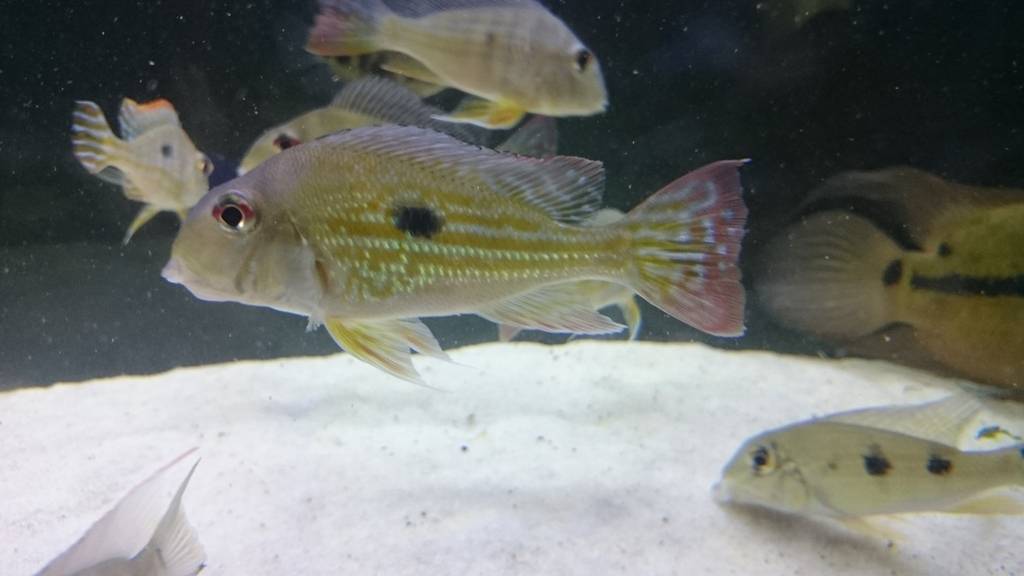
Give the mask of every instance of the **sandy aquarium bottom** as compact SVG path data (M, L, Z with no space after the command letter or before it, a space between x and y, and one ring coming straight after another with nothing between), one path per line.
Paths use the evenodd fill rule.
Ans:
M724 464L746 438L769 428L841 410L881 404L921 402L948 394L950 382L879 362L818 360L752 352L724 352L699 345L579 341L562 346L492 344L455 350L452 363L419 358L416 363L432 390L402 382L344 355L187 368L151 377L126 377L0 393L2 511L0 518L0 565L4 574L31 574L70 545L126 492L153 471L193 446L201 459L184 497L185 510L208 555L203 575L466 574L1024 574L1024 517L917 514L884 521L903 537L900 544L850 531L838 524L715 503L710 494Z

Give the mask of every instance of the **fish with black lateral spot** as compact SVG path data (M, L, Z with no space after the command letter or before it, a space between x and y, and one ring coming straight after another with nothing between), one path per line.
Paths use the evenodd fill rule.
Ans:
M747 212L741 196L739 169L745 161L721 161L674 180L617 221L603 226L582 225L600 207L605 177L601 163L574 157L533 158L472 146L435 131L411 127L384 126L352 129L282 151L247 174L214 189L193 208L176 240L163 275L203 299L247 303L308 316L312 326L322 324L345 351L402 378L419 382L409 351L445 356L420 317L474 313L501 324L526 329L585 334L613 333L623 328L578 296L579 281L596 280L623 285L681 321L714 335L733 336L743 333L744 292L737 263Z
M761 305L781 324L839 343L852 354L880 357L1024 393L1024 254L1024 191L982 188L952 183L912 168L894 168L872 172L851 172L834 177L810 195L800 221L781 231L759 257L763 263L755 277L755 292Z
M970 395L958 395L920 405L868 408L817 418L764 432L744 442L724 469L714 492L719 501L760 506L795 514L826 516L846 521L868 516L918 512L1021 513L1024 504L997 490L1024 485L1024 461L1021 443L990 450L962 450L956 446L972 418L986 408Z

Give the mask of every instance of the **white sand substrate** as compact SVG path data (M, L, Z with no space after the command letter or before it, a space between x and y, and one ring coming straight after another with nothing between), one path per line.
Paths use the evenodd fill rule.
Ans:
M701 345L578 341L562 346L491 344L452 351L456 365L417 357L416 364L434 390L405 383L344 355L186 368L151 377L125 377L0 393L0 574L31 574L66 547L138 481L194 445L202 458L184 502L209 556L204 575L607 574L823 575L870 574L1024 574L1024 517L920 514L886 523L905 537L899 545L850 531L837 524L715 504L709 490L742 440L763 430L810 417L863 406L924 401L948 394L950 383L879 362L818 360L755 352L725 352Z

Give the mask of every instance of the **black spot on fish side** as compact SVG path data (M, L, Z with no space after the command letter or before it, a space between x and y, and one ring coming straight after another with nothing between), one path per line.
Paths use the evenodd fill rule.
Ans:
M898 259L890 262L883 272L882 280L884 285L888 286L892 286L896 284L901 280L903 273L902 261Z
M392 215L393 221L396 228L415 237L425 238L429 239L441 231L443 224L443 218L429 207L401 206L393 210Z
M487 32L486 36L485 37L485 43L487 47L493 46L496 40L495 34L492 32Z
M944 242L938 246L938 255L941 257L949 257L952 253L952 249L948 243Z
M281 133L274 139L273 144L280 150L285 150L301 143L299 139L293 137L287 134Z
M929 473L936 475L945 475L951 472L953 466L952 462L937 455L931 455L927 463L926 468Z
M161 147L161 153L164 158L168 158L172 156L173 150L172 146L169 144L163 144Z
M882 476L888 473L892 466L886 457L876 447L871 453L863 456L865 471L872 476Z

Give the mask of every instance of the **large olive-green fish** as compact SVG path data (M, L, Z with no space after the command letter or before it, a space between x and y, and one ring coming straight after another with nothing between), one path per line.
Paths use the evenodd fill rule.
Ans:
M400 84L384 78L371 78L358 79L346 85L328 106L312 110L268 130L261 135L245 154L238 168L239 175L251 170L268 158L282 150L340 130L379 124L396 124L427 127L449 133L464 141L476 143L483 136L470 130L468 126L442 122L434 119L442 111L425 103L414 93Z
M194 463L168 504L164 494L170 474L177 464L196 450L192 449L163 467L134 488L85 532L77 542L43 568L36 576L194 576L203 568L206 556L195 530L188 522L182 504L183 494L199 461Z
M321 0L321 11L308 38L306 50L322 56L354 55L384 51L401 53L411 57L404 62L389 62L389 69L429 83L450 86L480 98L465 102L444 120L467 122L490 128L507 128L515 125L527 112L550 116L576 116L602 113L608 102L600 67L594 54L556 17L534 0L389 0Z
M919 357L954 374L1011 390L1024 391L1024 250L1024 191L986 189L950 183L909 167L872 172L856 172L835 177L811 197L809 214L772 240L763 257L762 271L755 280L761 303L780 323L849 345L852 351L895 359Z
M475 313L496 322L529 329L578 333L609 333L623 327L579 302L572 282L591 278L624 284L672 316L714 335L742 334L744 294L737 262L746 216L738 171L743 161L719 161L670 183L612 226L588 227L577 225L600 207L604 176L600 162L561 156L537 159L471 146L442 133L411 127L382 126L352 129L283 151L241 177L217 187L194 207L175 241L164 278L182 284L200 298L260 305L308 316L312 325L323 323L343 350L401 377L418 382L408 350L444 356L435 339L417 317Z
M91 101L76 101L73 114L72 139L74 155L89 172L109 182L121 185L126 198L144 203L143 207L130 225L124 238L126 244L138 229L161 211L172 211L182 217L209 189L208 178L214 167L209 158L198 150L182 127L177 114L170 102L162 99L140 104L126 97L121 104L119 115L121 139L112 132L100 107Z
M954 445L964 423L982 408L976 403L953 397L924 405L860 410L802 422L762 433L745 442L726 466L714 492L718 501L757 505L791 513L849 519L866 516L935 511L990 513L994 511L1019 512L1022 506L1012 506L1013 501L992 491L1001 488L1024 485L1024 443L990 450L964 451Z

